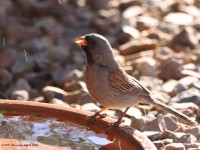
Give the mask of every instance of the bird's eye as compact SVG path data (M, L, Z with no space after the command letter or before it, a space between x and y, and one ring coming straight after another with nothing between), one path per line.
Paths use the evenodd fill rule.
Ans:
M89 45L96 45L96 41L92 38L88 36L85 37L85 38Z

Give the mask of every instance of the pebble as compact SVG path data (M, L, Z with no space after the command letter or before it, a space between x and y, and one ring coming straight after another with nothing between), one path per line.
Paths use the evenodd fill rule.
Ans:
M132 127L140 131L144 131L144 128L149 120L150 119L148 119L144 116L137 116L135 115L131 117L131 127Z
M6 69L7 68L8 69L11 65L16 57L16 51L12 49L7 49L1 52L0 53L0 68L5 68Z
M195 126L193 127L189 127L184 129L184 132L190 134L194 135L197 139L200 139L200 127L199 126Z
M167 139L168 138L173 140L173 142L176 142L179 137L178 138L178 134L173 132L174 131L165 130L165 131L161 133L159 137L156 139L160 140Z
M159 138L157 137L160 137L161 133L157 131L143 131L145 132L141 132L146 136L151 140L154 141Z
M185 150L185 146L181 143L169 143L171 144L167 144L164 148L164 150Z
M108 7L108 2L110 1L106 0L100 0L102 1L96 0L89 0L88 2L89 6L90 4L92 8L96 10L105 9L109 8Z
M48 102L51 104L52 104L64 106L69 107L69 106L70 105L65 102L59 99L55 98L54 98L50 101Z
M51 86L47 86L43 88L42 91L43 95L48 102L49 102L54 98L61 99L59 100L64 100L64 99L67 94L65 91L59 88Z
M193 22L193 16L190 15L185 13L177 12L175 13L170 13L168 14L163 18L166 22L178 25L191 25Z
M122 26L121 31L122 29L121 33L122 32L120 35L119 40L120 43L126 43L132 39L136 39L140 38L140 33L137 29L127 25L123 25L125 26Z
M166 60L162 63L161 62L160 68L160 72L159 77L164 80L174 79L177 80L181 78L182 77L179 70L180 70L183 63L184 62L180 59L174 58L169 58Z
M157 46L157 41L155 40L145 39L147 40L137 41L131 41L120 46L119 49L122 55L126 55L124 56L136 53L143 51L155 49Z
M191 134L187 134L182 136L175 142L180 143L193 143L197 142L197 138L193 135Z
M191 28L185 28L183 29L177 34L173 37L171 41L171 45L170 47L176 52L180 52L194 49L198 44L198 41L194 35L194 30Z
M175 87L178 83L177 80L169 79L171 80L166 81L162 86L162 90L167 93L171 96L175 96L176 94Z
M15 100L28 101L29 99L29 95L28 91L24 90L16 90L12 92L11 95L11 99Z
M149 29L159 25L159 21L156 19L152 17L148 16L140 16L139 18L138 16L137 23L136 21L137 27L136 28L140 31L148 30Z
M133 6L129 7L124 11L122 15L124 17L122 18L128 19L132 19L137 16L141 15L143 13L143 9L141 7L137 6Z
M144 58L140 58L135 61L136 65L136 68L139 72L140 70L141 75L144 76L151 76L156 77L157 75L157 68L158 64L157 64L156 60L150 57L142 57Z
M164 118L167 130L174 131L179 128L178 127L176 120L175 121L171 115L165 115Z
M162 140L159 140L153 141L154 145L159 149L163 149L165 145L173 143L173 140L171 139L166 139Z
M83 104L81 107L82 110L89 111L96 112L100 110L101 110L98 106L93 103L85 103L87 104Z
M177 95L170 100L173 102L192 102L198 106L200 105L200 91L198 89L194 88L191 88L187 90L177 94Z
M8 70L4 69L0 69L0 89L7 87L12 83L13 79L12 75Z

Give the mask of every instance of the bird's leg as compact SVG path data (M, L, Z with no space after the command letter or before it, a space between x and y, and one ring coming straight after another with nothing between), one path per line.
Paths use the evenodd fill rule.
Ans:
M95 118L99 116L99 118L105 118L106 116L106 114L99 114L102 112L110 108L108 107L104 107L104 108L95 113L93 116L89 117L87 123L86 128L89 129L89 127L91 124L95 119Z
M122 119L123 118L130 107L127 107L123 113L120 117L116 122L110 124L108 130L107 128L106 133L108 133L112 127L119 127L119 125L123 122Z

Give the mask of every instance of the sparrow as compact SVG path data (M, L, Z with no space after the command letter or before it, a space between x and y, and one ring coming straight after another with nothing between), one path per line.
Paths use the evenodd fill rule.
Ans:
M88 90L90 94L97 102L101 104L104 108L99 111L95 113L94 117L98 115L102 112L110 108L115 109L119 109L126 108L122 115L113 125L119 126L121 122L123 117L130 107L142 102L144 103L151 104L174 115L180 119L184 124L191 125L195 126L199 124L195 121L194 121L187 116L173 108L165 104L154 98L151 92L146 88L135 78L127 74L120 65L119 65L114 56L113 50L109 42L106 38L101 35L95 33L91 33L75 39L75 43L77 43L82 49L85 52L87 59L85 74L86 84Z

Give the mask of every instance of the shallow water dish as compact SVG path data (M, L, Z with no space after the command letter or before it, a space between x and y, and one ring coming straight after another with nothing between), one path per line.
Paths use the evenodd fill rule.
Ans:
M62 106L43 103L40 103L28 101L28 102L12 100L0 100L0 105L1 115L7 112L16 112L24 116L28 115L39 116L45 118L53 118L60 121L65 121L76 124L79 126L86 126L87 122L87 118L93 114L92 112L88 112L68 107L64 107ZM117 149L126 150L156 150L156 148L148 138L147 138L139 131L127 126L123 126L118 128L112 128L108 134L106 135L108 139L112 139L114 141L110 142L102 146L98 149L104 150L108 150L112 149L119 150ZM57 149L72 149L61 146L56 146L49 145L32 140L22 140L11 138L4 138L3 140L1 136L0 143L0 149L3 150L9 149L10 146L14 150L22 149L20 145L27 150L37 149L46 149L50 150ZM106 117L107 118L101 119L97 118L90 126L90 130L91 130L98 134L106 134L106 129L108 129L110 123L114 122L114 120L110 118ZM92 140L97 139L98 141L98 136L91 139ZM2 120L0 120L0 121L2 125Z

